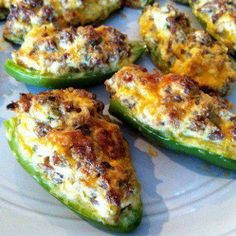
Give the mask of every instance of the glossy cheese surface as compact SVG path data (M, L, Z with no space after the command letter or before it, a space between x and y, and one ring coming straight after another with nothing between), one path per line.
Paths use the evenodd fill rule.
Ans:
M114 225L118 224L121 215L134 208L141 207L140 196L140 187L133 168L127 144L122 135L118 125L110 122L109 118L102 114L103 108L103 104L95 99L94 95L84 90L77 90L69 88L64 90L54 90L36 95L28 94L22 94L19 101L8 105L8 108L14 110L17 114L17 126L15 130L20 150L24 155L25 161L29 162L48 184L56 195L65 199L83 204L88 210L93 218L105 224Z
M165 72L171 72L191 76L194 80L198 82L200 86L209 90L213 90L224 94L227 92L230 83L236 79L236 72L233 63L227 54L227 48L216 42L203 30L197 30L191 27L189 19L182 13L170 5L160 7L157 3L152 6L147 6L140 18L140 31L143 38L147 44L151 53L153 61L159 68Z
M108 91L111 95L112 99L117 100L123 105L129 108L131 112L138 120L156 130L162 132L165 136L177 141L188 147L195 147L206 150L210 152L225 156L227 158L236 160L236 115L231 111L232 106L228 101L220 97L207 94L201 91L197 83L188 77L175 74L161 75L157 72L149 73L143 68L136 66L125 67L110 79L106 81L106 86Z

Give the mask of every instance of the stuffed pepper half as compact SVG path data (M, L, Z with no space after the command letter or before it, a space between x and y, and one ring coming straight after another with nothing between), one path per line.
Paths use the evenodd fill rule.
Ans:
M57 0L59 1L51 0L0 0L0 9L1 7L1 1L3 1L2 5L11 1L13 3L10 7L10 11L9 16L5 25L3 35L7 40L17 44L22 44L27 33L35 26L40 26L43 24L47 24L52 23L58 27L67 27L72 25L75 26L91 24L97 24L109 17L110 14L126 5L133 7L142 7L153 2L153 0L127 0L127 2L122 0ZM0 14L2 17L6 14Z
M188 77L175 74L170 74L162 76L158 73L149 74L145 69L135 66L124 67L110 79L105 82L108 91L111 95L110 112L138 130L145 136L157 144L164 147L180 152L196 156L215 165L232 170L236 170L236 115L231 111L232 106L228 101L218 96L212 96L201 91L197 83Z
M119 9L122 5L120 0L72 0L68 1L58 0L59 1L51 0L15 0L14 4L11 5L10 9L10 13L7 21L5 25L3 34L6 39L10 41L18 44L22 43L26 34L30 31L33 26L39 26L43 24L52 23L60 27L63 27L71 25L83 25L91 23L95 23L105 19L113 12Z
M103 104L95 99L94 95L83 90L69 88L64 90L54 90L36 95L28 94L22 94L19 101L9 104L8 108L16 112L17 116L4 122L10 147L15 155L17 160L30 175L51 194L77 214L99 227L109 230L124 232L131 231L140 223L142 215L142 206L140 198L140 187L132 163L127 143L124 139L119 127L102 114Z
M200 21L209 33L216 39L223 44L228 47L230 52L235 55L236 51L236 2L233 0L189 0L190 5L195 15Z
M17 51L13 53L13 60L7 60L5 67L7 72L17 80L30 84L38 86L51 87L55 88L72 86L83 87L100 83L117 71L123 66L134 63L145 51L145 45L141 41L129 42L127 36L112 27L106 26L101 26L95 29L91 26L79 27L77 29L72 27L60 30L50 24L39 27L35 27L28 33L22 46Z
M146 7L139 21L141 34L149 49L154 63L163 71L168 73L169 72L191 76L193 80L197 81L201 88L212 91L216 91L222 95L226 94L230 87L230 83L236 79L236 71L235 62L228 56L226 47L213 40L208 33L202 30L197 30L191 27L189 19L182 13L170 5L161 7L157 4L153 4L155 5Z

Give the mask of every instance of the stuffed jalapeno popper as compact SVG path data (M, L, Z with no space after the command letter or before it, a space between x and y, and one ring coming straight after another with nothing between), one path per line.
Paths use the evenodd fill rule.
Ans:
M127 232L132 230L140 223L142 214L142 206L140 198L140 187L132 163L127 143L123 137L119 127L102 114L103 108L103 103L96 100L94 95L83 90L69 88L64 90L53 90L35 95L29 94L22 94L19 101L9 104L7 108L16 112L16 116L4 122L10 147L15 155L17 160L30 175L51 194L80 216L96 225L108 230Z
M200 21L209 33L216 39L227 47L228 47L230 52L235 55L236 51L236 4L235 0L189 0L189 3L192 9L194 14Z
M218 96L212 96L203 92L195 81L188 77L175 74L162 75L153 73L153 74L148 73L145 69L137 66L129 66L123 68L110 79L105 82L107 89L111 96L110 113L116 116L138 130L145 136L157 144L164 147L180 152L196 156L213 164L227 169L236 170L236 115L231 111L232 105L224 99Z
M52 24L39 27L34 27L27 35L24 42L20 48L12 54L14 60L8 60L5 65L6 71L17 80L38 86L51 87L66 87L71 86L84 87L100 83L117 71L123 66L134 63L143 53L145 49L144 43L138 41L132 42L128 41L127 36L112 27L106 26L101 26L95 29L91 26L79 27L77 29L72 27L60 30L56 29Z
M69 0L71 1L63 0L14 0L13 4L11 5L8 19L5 25L3 35L7 40L17 44L21 44L24 40L25 35L30 31L32 27L52 23L58 27L67 27L72 25L75 26L91 24L96 24L109 17L110 14L119 9L125 5L133 7L142 7L153 2L153 0L128 0L127 2L122 0Z
M10 41L18 44L22 43L26 34L30 31L33 26L38 26L49 23L54 23L56 26L63 27L71 25L83 25L91 23L95 23L104 20L114 11L119 9L122 5L122 0L83 0L85 1L75 0L66 1L62 0L57 1L55 0L16 0L10 8L10 13L7 21L5 25L3 34L6 39Z
M155 5L146 7L139 21L141 34L148 47L152 57L153 62L163 71L166 73L170 72L185 75L191 76L193 80L197 81L201 88L218 92L222 95L226 94L230 86L230 83L236 79L236 71L235 62L227 55L227 48L213 40L208 33L202 30L197 30L191 27L189 19L182 13L170 5L161 7L157 4L153 4Z
M235 15L236 10L236 6L235 1L231 0L174 0L177 2L188 5L192 8L194 14L202 24L205 28L208 33L217 40L223 44L228 48L230 53L235 56L236 54L236 13Z

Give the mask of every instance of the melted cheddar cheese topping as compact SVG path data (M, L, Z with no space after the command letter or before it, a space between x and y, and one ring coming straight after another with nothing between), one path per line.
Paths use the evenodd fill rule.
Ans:
M60 196L66 196L67 199L83 204L104 223L116 224L119 219L121 213L130 208L140 205L140 198L139 185L132 164L127 142L124 139L118 125L110 122L108 117L104 116L102 113L104 107L102 102L96 100L94 95L83 90L77 90L70 88L63 90L54 90L36 95L28 94L22 94L18 102L9 104L8 108L14 110L17 114L17 122L16 133L18 145L26 160L33 164L34 167L53 188L53 190Z
M139 21L141 34L149 48L154 62L159 68L165 72L169 72L191 76L194 80L198 82L200 86L209 90L214 90L224 94L227 92L230 82L236 80L236 71L234 70L232 62L227 54L227 48L212 40L212 39L205 31L193 29L190 25L188 18L170 5L160 7L157 3L152 6L147 6Z
M52 24L48 25L44 25L40 27L34 27L27 35L24 42L20 48L20 49L13 53L13 59L15 63L24 67L39 71L42 74L48 73L57 74L63 74L73 72L93 71L107 69L114 69L123 64L121 63L126 63L130 58L130 47L126 36L114 28L107 26L101 26L97 28L90 26L74 28L68 28L60 30L56 29Z
M188 147L195 147L236 160L236 115L231 111L232 105L221 97L209 95L200 90L196 82L192 80L188 77L175 74L161 75L158 73L149 73L143 68L136 66L124 67L111 78L105 82L107 89L110 93L113 99L120 101L121 104L129 108L132 115L145 124L161 132L168 137L179 142Z
M109 16L113 12L121 7L121 0L68 0L16 0L15 4L12 5L10 9L10 13L4 29L4 36L9 39L17 38L22 40L26 34L34 26L39 26L43 24L52 23L58 26L62 27L70 25L83 25L103 20Z
M236 51L236 4L234 0L190 0L190 4L192 5L194 14L202 20L206 26L206 30L214 37L219 41L226 45L230 49Z

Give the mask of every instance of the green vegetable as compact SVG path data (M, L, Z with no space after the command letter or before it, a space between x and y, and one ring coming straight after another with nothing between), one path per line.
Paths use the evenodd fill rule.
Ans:
M122 60L116 67L112 68L82 72L75 72L67 74L59 75L49 74L42 74L38 71L26 68L16 64L11 60L7 60L5 64L5 69L8 74L12 76L18 81L24 82L24 83L42 87L55 88L61 88L70 86L79 87L87 87L93 85L102 83L103 81L111 76L121 68L126 65L133 63L140 58L146 49L146 47L144 43L140 41L130 42L131 48L131 55L129 59L125 59L123 63Z
M95 212L91 209L86 207L86 204L83 204L78 201L74 201L70 199L68 199L66 195L62 195L55 187L52 183L47 180L32 164L29 160L31 158L26 158L24 153L21 150L19 143L19 139L17 129L16 129L18 121L17 118L12 118L5 121L4 124L6 130L8 142L11 149L15 155L17 160L28 173L46 190L53 196L64 204L78 215L92 224L100 228L107 230L118 232L128 232L133 230L140 224L142 216L142 207L141 203L135 208L128 208L121 212L119 221L114 225L105 224L100 221L99 220Z
M151 141L156 144L163 147L173 150L177 152L195 156L201 159L209 162L217 166L227 169L232 170L236 170L236 161L214 153L206 150L190 146L185 145L179 142L170 136L152 128L144 123L138 120L132 113L129 108L123 105L117 100L111 100L110 105L109 112L115 116L126 122L133 128L137 129L146 137Z

